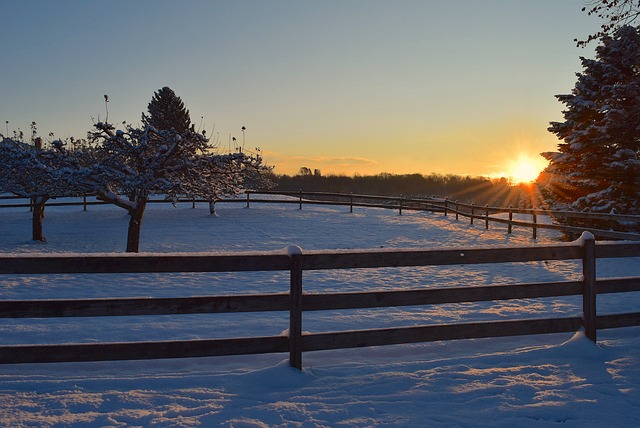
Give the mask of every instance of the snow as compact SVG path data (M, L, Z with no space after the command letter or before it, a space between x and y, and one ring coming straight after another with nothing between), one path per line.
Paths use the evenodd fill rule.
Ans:
M592 233L588 231L584 231L581 235L577 240L577 243L579 243L579 245L584 247L587 240L588 241L595 241L595 237Z
M302 250L299 246L295 245L290 245L285 248L285 251L288 256L298 255L300 255L302 254Z
M419 427L600 427L640 427L640 327L600 330L596 346L581 333L495 338L303 353L303 372L290 368L285 354L171 360L9 365L0 366L0 426L78 427L129 426L178 427L353 427L386 426ZM207 205L176 204L149 204L143 223L141 249L144 253L233 252L247 251L286 252L383 248L465 248L504 245L533 245L555 242L557 232L541 229L533 242L530 230L516 227L512 236L506 233L507 225L491 224L491 229L441 214L389 210L334 207L263 204L217 204L218 217L210 217ZM183 316L16 320L0 320L0 341L4 344L50 343L205 338L286 334L289 322L283 313L187 315ZM1 275L0 290L3 299L172 296L287 292L289 283L286 271L212 274ZM304 292L343 291L575 280L582 274L579 260L488 265L304 272ZM30 242L30 213L25 209L0 209L0 254L121 253L125 246L128 216L115 206L48 207L44 227L47 244ZM578 296L572 297L379 309L304 313L304 330L311 332L532 317L577 316L583 303ZM604 313L639 311L640 293L598 295L598 309ZM598 277L640 276L639 258L598 260Z

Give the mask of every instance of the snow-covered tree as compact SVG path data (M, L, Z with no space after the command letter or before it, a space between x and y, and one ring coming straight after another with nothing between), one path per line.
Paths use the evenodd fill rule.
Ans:
M19 196L31 199L33 205L32 220L32 240L44 241L43 224L45 205L49 199L66 196L76 196L82 194L82 187L78 186L74 180L75 173L81 166L81 159L76 152L70 152L65 149L65 143L59 140L52 141L50 148L42 149L42 140L37 137L33 139L34 145L30 145L9 139L4 139L0 144L0 190L13 193Z
M177 133L181 134L188 130L191 126L191 121L189 113L181 99L177 96L173 90L168 87L164 87L155 92L148 106L148 114L142 113L142 124L145 126L150 126L158 130L170 130L174 129Z
M213 201L218 198L237 194L251 188L245 181L245 177L250 178L252 186L261 184L256 178L269 169L263 166L261 157L243 153L217 154L206 138L191 128L179 133L174 127L170 130L160 130L148 125L143 128L128 127L124 130L116 130L110 123L96 123L92 139L97 143L96 151L100 161L84 171L84 183L91 183L100 199L126 209L130 216L126 252L139 252L140 232L146 205L151 195L162 195L172 199L181 196L206 198Z
M566 106L563 122L552 122L549 131L557 135L560 141L557 152L542 154L551 162L545 171L549 179L547 188L557 206L583 211L609 212L613 209L629 214L640 214L640 32L637 27L624 26L614 32L611 37L605 36L596 50L596 59L581 58L584 71L577 74L578 79L571 94L555 96Z

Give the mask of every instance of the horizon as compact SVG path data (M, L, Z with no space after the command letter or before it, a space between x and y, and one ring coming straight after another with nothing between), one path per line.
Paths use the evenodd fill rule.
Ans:
M419 175L425 178L434 177L452 177L463 178L484 179L492 181L499 180L507 180L510 186L514 187L523 184L534 184L540 173L536 173L536 178L530 180L526 179L519 180L516 176L493 176L466 174L442 173L433 172L429 173L413 172L402 172L392 173L385 171L368 174L363 174L355 173L351 174L343 173L334 173L330 172L326 174L319 170L308 173L302 173L301 169L290 173L280 173L272 171L275 176L287 176L291 177L300 176L318 176L326 178L330 178L334 177L355 179L363 177L376 177L388 175L393 176L408 176ZM523 172L523 176L532 171L527 170Z
M538 153L556 150L558 139L546 130L550 122L561 119L563 106L553 96L570 92L581 69L579 56L592 57L596 42L584 49L576 48L574 38L582 38L598 29L599 21L581 11L584 1L507 2L496 0L479 3L468 0L455 5L408 0L391 4L383 1L325 2L187 2L115 1L106 15L102 4L94 1L68 1L54 4L41 0L29 0L5 5L7 44L5 53L14 65L4 71L7 82L0 111L3 133L20 129L28 136L30 122L36 122L41 136L84 138L94 121L108 119L116 125L124 121L136 125L156 90L169 85L184 102L196 127L207 131L223 151L232 147L232 136L248 148L260 147L265 161L278 174L294 174L302 167L321 170L322 175L437 174L525 180L547 164ZM103 97L109 95L108 112Z

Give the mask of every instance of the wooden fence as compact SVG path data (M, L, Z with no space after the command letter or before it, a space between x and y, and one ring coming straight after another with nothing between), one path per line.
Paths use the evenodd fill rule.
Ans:
M597 315L596 300L597 294L640 291L640 277L596 279L596 261L603 258L620 257L640 257L640 243L624 242L597 242L588 232L578 241L551 245L456 248L443 250L412 249L343 251L291 251L287 253L231 253L215 255L201 253L178 255L153 254L131 255L0 255L0 274L120 273L290 271L290 292L277 294L156 298L115 298L99 299L0 301L0 318L87 317L281 311L289 312L290 327L288 335L222 339L111 343L0 346L0 364L177 358L288 352L291 366L302 369L302 352L311 351L448 340L569 332L584 328L588 337L595 342L597 330L640 325L640 312ZM362 269L542 261L544 260L582 260L583 274L581 281L476 286L466 285L444 288L338 293L303 293L303 274L308 271L338 269ZM309 311L388 307L538 298L583 295L582 317L551 318L480 322L364 330L302 333L302 313Z
M556 211L537 209L521 209L510 207L499 207L481 206L437 197L421 198L395 197L324 192L248 191L243 198L226 198L215 201L215 203L246 203L247 208L253 203L288 204L297 205L300 210L306 205L325 205L348 206L351 212L357 207L371 207L397 210L400 215L406 210L416 210L442 213L446 216L453 215L458 221L460 217L468 218L472 226L476 220L482 222L488 230L491 223L507 224L507 233L511 234L514 227L531 228L533 239L537 239L538 229L552 229L578 235L587 230L598 238L630 240L640 240L640 234L614 230L617 224L640 224L640 216L582 212ZM552 219L567 218L575 218L585 220L607 220L612 226L610 230L570 226L540 221L541 217ZM92 205L103 205L108 203L91 199L88 195L77 201L60 202L53 200L48 201L46 206L82 206L85 211ZM16 196L0 196L0 203L0 208L30 207L29 201L18 203L5 203L1 201L15 199L26 199ZM205 199L182 198L178 202L191 203L194 208L197 203L210 203ZM174 202L166 199L150 199L149 203L169 203ZM532 219L529 221L514 219L514 214L519 214ZM265 198L265 196L288 196L288 199Z
M541 216L551 219L566 218L576 218L584 220L604 220L610 222L612 229L618 224L640 224L640 216L583 212L557 211L538 209L521 209L510 207L498 207L482 206L456 201L452 201L447 198L428 197L424 198L406 197L391 197L367 195L320 192L248 192L246 196L247 208L251 202L263 203L268 202L274 203L274 199L255 198L250 200L251 195L282 195L289 196L298 200L276 201L280 203L298 204L300 210L304 204L342 205L350 207L350 213L356 207L374 207L398 210L400 215L407 210L416 210L442 213L446 216L454 215L457 221L461 217L468 218L471 225L477 219L485 224L485 228L489 229L490 223L496 223L507 224L507 233L511 233L514 226L531 228L533 239L537 239L537 229L554 229L579 235L586 230L601 238L629 240L640 240L640 234L619 231L580 227L574 227L551 223L539 222ZM514 220L514 214L520 214L529 217L532 221ZM495 216L502 213L506 218Z

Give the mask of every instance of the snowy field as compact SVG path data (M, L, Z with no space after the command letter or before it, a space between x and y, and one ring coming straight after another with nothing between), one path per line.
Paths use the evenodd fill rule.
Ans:
M153 361L10 365L0 366L0 425L8 427L375 427L625 427L640 426L640 327L598 331L598 346L587 340L582 333L455 341L304 353L302 372L289 368L286 354ZM472 227L467 220L429 213L360 208L305 206L301 212L296 205L254 204L248 209L242 204L218 204L218 216L209 216L207 206L150 204L142 225L141 252L244 251L281 251L292 243L308 250L378 248L461 248L483 245L532 245L557 241L557 232L540 230L534 243L530 230L515 228L513 235L506 234L506 225L493 224L488 232L481 221ZM52 343L231 337L280 334L288 328L287 313L276 313L32 320L0 320L0 344ZM201 274L0 276L1 299L22 299L151 296L155 297L288 292L288 273ZM304 287L307 292L456 286L575 280L581 275L579 262L562 262L311 272L304 273ZM535 317L576 316L581 312L581 297L570 297L447 305L305 313L303 330L314 332ZM124 210L110 206L90 206L86 212L80 207L48 207L44 227L47 244L30 242L30 213L25 209L0 209L0 253L123 252L128 219ZM598 296L600 314L640 310L640 293ZM598 261L598 277L640 276L640 259Z

